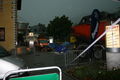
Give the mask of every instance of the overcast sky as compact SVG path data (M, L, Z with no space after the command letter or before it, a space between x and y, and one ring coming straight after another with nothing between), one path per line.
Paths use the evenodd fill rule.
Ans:
M54 19L56 15L57 16L62 16L64 14L69 17L69 18L74 24L78 24L81 18L84 16L88 15L92 13L93 9L95 9L95 8L100 10L101 11L105 11L112 12L116 11L119 6L120 8L120 2L116 3L118 2L114 2L111 0L22 0L22 7L21 11L18 12L18 17L20 22L29 22L31 26L32 25L35 25L39 23L46 24L46 26L49 22L49 21Z

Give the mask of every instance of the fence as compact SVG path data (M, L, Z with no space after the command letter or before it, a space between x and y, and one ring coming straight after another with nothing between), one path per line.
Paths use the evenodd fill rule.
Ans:
M75 61L76 62L71 63L81 52L89 45L80 45L79 48L79 50L68 50L64 55L65 61L65 65L66 67L72 65L77 65L90 61L89 58L89 54L88 56L89 52L90 51L87 51L82 55L79 57L80 58ZM105 57L105 50L104 46L100 45L94 45L93 49L94 53L94 54L95 59L102 59L102 61Z

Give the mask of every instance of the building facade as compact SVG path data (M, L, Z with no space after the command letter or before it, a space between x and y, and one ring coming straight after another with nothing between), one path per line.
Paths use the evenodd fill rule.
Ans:
M17 0L0 0L0 46L4 47L5 49L9 51L13 49L15 49L15 48L16 44L15 46L16 40L16 29L17 15Z

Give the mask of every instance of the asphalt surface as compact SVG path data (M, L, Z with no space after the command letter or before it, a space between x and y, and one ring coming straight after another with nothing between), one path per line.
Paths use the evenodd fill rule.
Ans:
M63 54L59 54L52 52L43 52L35 51L34 53L28 54L21 54L17 56L21 58L24 60L24 61L27 67L28 66L30 68L46 67L55 66L59 66L62 70L62 80L73 80L73 78L69 76L64 73L64 69L63 69L65 65L64 55Z

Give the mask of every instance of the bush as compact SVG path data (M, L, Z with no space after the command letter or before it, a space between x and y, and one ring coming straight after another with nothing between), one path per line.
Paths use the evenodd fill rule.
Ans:
M104 63L94 62L96 63L92 63L79 66L72 68L66 71L70 74L70 75L75 77L76 78L80 80L119 80L120 79L119 74L120 76L120 69L117 70L107 71L105 67Z

